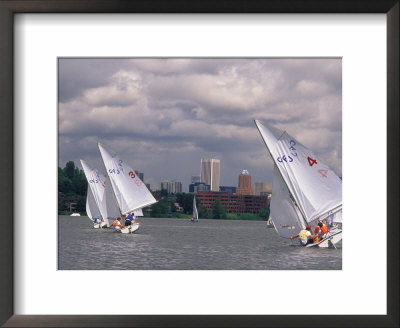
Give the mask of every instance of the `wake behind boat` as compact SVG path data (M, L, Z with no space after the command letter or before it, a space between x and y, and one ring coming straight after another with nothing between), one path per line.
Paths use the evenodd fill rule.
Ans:
M106 150L102 144L98 143L98 145L106 170L111 182L113 192L119 208L120 212L125 215L135 212L139 215L143 214L141 209L157 202L144 183L140 179L131 167L122 160L117 155L113 156ZM126 227L114 227L118 232L131 234L138 230L140 226L139 223L132 222L132 224Z
M270 207L271 213L270 217L277 232L283 238L290 238L300 231L304 231L307 226L316 225L320 221L327 220L331 227L336 222L341 222L342 198L342 181L336 174L309 150L284 131L278 129L255 120L256 125L274 163L274 170L272 194ZM314 245L318 247L333 247L342 237L342 230L337 227L332 231L330 240L322 240Z

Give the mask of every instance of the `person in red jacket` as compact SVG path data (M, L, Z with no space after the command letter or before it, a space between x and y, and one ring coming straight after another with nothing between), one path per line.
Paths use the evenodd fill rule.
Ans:
M321 235L321 239L323 239L329 236L330 235L329 230L327 226L321 222L319 222L318 225L320 227Z

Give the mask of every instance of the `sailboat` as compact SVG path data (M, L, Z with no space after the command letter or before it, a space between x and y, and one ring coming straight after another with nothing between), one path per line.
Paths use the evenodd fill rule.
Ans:
M92 222L94 218L102 218L102 222L95 222L94 228L110 227L113 221L120 215L119 210L112 192L111 185L109 179L107 178L96 169L92 169L84 160L80 160L83 169L88 182L88 189L86 207L87 213Z
M256 125L274 163L272 195L270 206L270 217L277 232L282 238L290 238L308 225L312 226L317 225L318 220L323 221L327 219L333 221L330 230L330 236L315 244L310 244L306 247L316 246L321 247L334 247L342 238L342 231L337 222L341 225L342 195L342 180L312 152L292 137L286 132L256 120Z
M97 143L106 169L106 170L111 182L113 192L117 202L120 211L124 216L132 212L139 211L139 215L143 208L157 202L144 183L140 179L131 167L116 155L112 156L101 143ZM122 233L133 233L139 229L139 223L132 222L132 225L118 230Z
M90 220L94 225L94 228L101 228L107 225L106 224L105 222L98 222L96 221L101 219L101 215L100 211L95 201L95 199L91 190L90 186L88 186L86 204L86 212Z
M196 200L194 195L193 200L193 215L191 219L191 222L198 222L199 219L198 214L196 203Z

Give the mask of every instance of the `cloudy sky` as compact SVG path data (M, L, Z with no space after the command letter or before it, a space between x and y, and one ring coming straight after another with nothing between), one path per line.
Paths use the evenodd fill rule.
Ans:
M174 179L182 182L184 191L188 191L191 176L200 176L200 158L216 158L221 160L221 178L220 185L237 186L238 176L243 169L247 169L251 175L254 189L254 182L272 182L272 162L253 120L258 119L286 131L315 153L339 175L341 175L342 151L342 70L340 59L310 59L232 58L220 59L210 58L194 59L176 58L172 59L150 58L128 59L59 59L59 166L64 167L66 162L72 160L80 167L79 158L85 159L90 166L105 172L97 145L98 140L112 153L116 153L134 169L144 173L144 180L154 189L159 188L160 181Z

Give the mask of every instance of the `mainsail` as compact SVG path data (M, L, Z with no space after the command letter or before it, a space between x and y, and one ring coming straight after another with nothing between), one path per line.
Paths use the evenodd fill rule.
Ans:
M193 217L195 221L198 221L199 217L198 219L198 213L197 209L195 195L193 198Z
M278 207L280 203L290 203L292 208L291 212L296 213L293 217L293 221L302 226L306 223L311 223L319 218L322 219L341 210L342 206L342 180L311 151L285 132L255 120L256 125L275 164L273 195L271 202L271 216L275 226L278 230L277 217L283 217L280 213L284 210ZM298 229L298 225L292 224ZM288 210L287 206L284 211ZM287 196L291 201L289 202Z
M97 216L102 217L108 226L112 225L113 220L120 215L119 210L116 203L115 198L112 192L111 185L109 179L107 178L96 169L92 169L85 161L81 160L81 164L88 182L90 193L88 191L88 201L89 199L89 194L94 199L96 206L101 214Z
M99 143L98 145L105 167L110 178L114 193L122 214L126 214L135 210L137 210L157 202L153 196L131 167L127 165L124 161L117 156L111 156L109 152Z
M99 209L96 203L95 199L91 190L90 186L88 186L86 204L86 212L89 218L93 221L94 218L100 218L101 216L100 210Z

